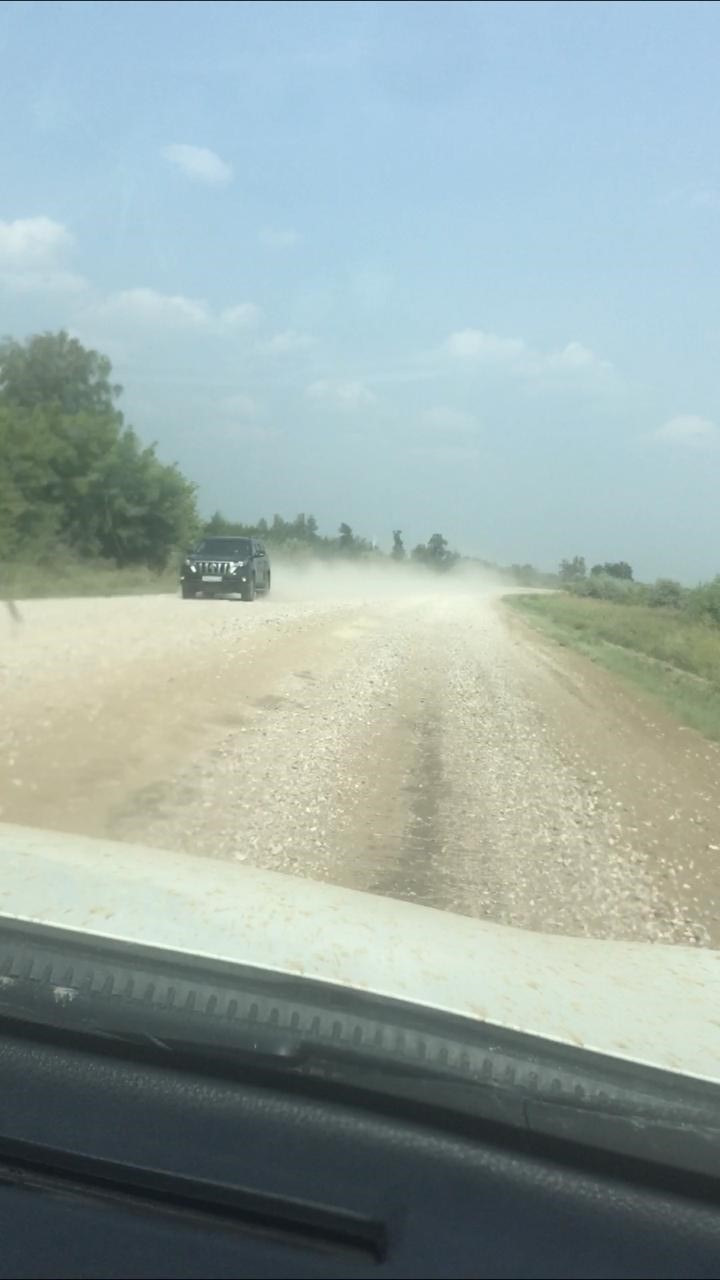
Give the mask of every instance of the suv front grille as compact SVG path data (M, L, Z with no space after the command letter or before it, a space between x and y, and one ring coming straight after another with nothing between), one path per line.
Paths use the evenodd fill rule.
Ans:
M226 561L195 561L199 574L229 575L234 566L234 562Z

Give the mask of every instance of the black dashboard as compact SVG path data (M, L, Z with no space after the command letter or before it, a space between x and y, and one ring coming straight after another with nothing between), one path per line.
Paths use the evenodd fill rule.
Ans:
M410 1072L398 1048L394 1068L375 1073L362 1051L362 1019L379 1026L374 1005L340 1010L337 993L316 993L301 1009L295 993L277 991L265 1010L255 989L253 1053L241 1035L239 1055L190 1033L188 1021L178 1022L174 1038L161 1018L156 1036L136 1030L117 1004L112 1026L98 1012L111 989L129 1011L169 1004L163 982L173 968L144 956L130 995L127 958L75 953L45 937L20 944L12 932L6 936L6 981L19 985L19 1003L0 1001L0 1275L4 1277L717 1277L720 1273L720 1184L715 1095L674 1084L677 1102L656 1103L669 1081L643 1080L647 1106L614 1132L612 1119L623 1107L606 1105L598 1127L590 1123L598 1108L570 1106L571 1097L596 1097L588 1085L566 1079L572 1061L560 1062L553 1075L561 1122L545 1123L542 1053L532 1063L537 1110L528 1103L530 1084L509 1067L512 1037L483 1046L466 1027L441 1024L433 1029L447 1047L437 1060L455 1061L459 1075L443 1091L439 1071ZM334 1059L300 1052L288 1033L307 1017L320 1024L328 1014L328 1038L341 1047ZM216 972L194 986L205 1016L215 1017L240 980ZM392 1011L395 1047L410 1044L413 1057L430 1054L428 1024L414 1035L398 1009ZM466 1047L453 1059L452 1036L466 1035ZM606 1102L618 1083L608 1079ZM52 1018L42 1001L52 998Z

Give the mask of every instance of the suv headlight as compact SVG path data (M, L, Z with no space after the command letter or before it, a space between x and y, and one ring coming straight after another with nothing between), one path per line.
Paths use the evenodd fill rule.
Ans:
M197 565L189 560L185 560L185 567L189 572L193 573L197 573Z

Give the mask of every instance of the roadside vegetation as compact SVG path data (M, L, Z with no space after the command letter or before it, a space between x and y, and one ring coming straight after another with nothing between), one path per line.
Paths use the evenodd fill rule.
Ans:
M159 571L141 565L118 568L113 562L106 563L98 560L64 559L60 557L54 562L49 557L38 562L24 561L5 565L0 572L3 599L26 599L44 597L116 596L150 594L176 594L178 589L178 571L175 565Z
M690 589L670 579L660 579L653 584L635 583L629 564L594 566L588 575L582 556L561 562L559 576L565 590L547 594L508 597L507 604L560 644L569 645L651 696L685 724L693 727L720 742L720 576Z
M0 343L0 595L8 599L42 595L117 594L176 590L181 557L202 533L258 535L272 553L287 559L409 562L444 574L466 559L437 531L413 548L406 548L401 529L393 530L386 552L342 522L335 534L322 533L312 514L237 519L217 511L205 521L198 510L196 485L174 464L160 460L154 444L143 443L120 409L122 389L113 379L110 359L62 331L37 334L22 342L8 338ZM502 567L479 560L471 562L525 585L549 585L556 580L527 565Z

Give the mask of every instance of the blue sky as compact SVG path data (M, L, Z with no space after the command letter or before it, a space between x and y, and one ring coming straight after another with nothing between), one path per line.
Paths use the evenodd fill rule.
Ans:
M241 518L312 511L328 531L342 520L387 544L398 526L411 544L438 530L464 550L504 562L523 560L550 567L563 555L630 560L641 577L669 574L691 581L720 571L720 89L720 6L700 3L49 3L0 3L3 116L0 198L0 329L15 336L62 325L112 356L130 422L199 483L201 507Z

